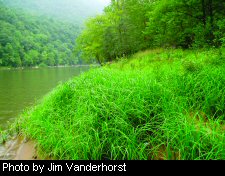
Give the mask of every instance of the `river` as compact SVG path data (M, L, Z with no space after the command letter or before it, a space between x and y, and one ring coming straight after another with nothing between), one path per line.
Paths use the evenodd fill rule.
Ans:
M64 82L75 76L76 76L88 70L90 68L87 66L80 67L57 67L45 68L31 69L33 68L27 69L20 69L0 70L0 128L5 129L8 125L10 123L23 112L24 109L29 107L33 105L46 94L59 84Z

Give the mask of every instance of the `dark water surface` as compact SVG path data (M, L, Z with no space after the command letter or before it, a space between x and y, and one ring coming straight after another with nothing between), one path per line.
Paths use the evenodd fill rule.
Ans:
M64 82L88 70L90 68L87 66L83 66L81 67L63 67L49 68L27 69L18 69L4 70L0 70L0 128L4 129L7 127L8 123L12 121L22 113L24 109L33 105L46 94L59 84Z

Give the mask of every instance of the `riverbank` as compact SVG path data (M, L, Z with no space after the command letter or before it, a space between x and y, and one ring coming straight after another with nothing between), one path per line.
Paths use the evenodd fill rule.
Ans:
M8 70L12 68L9 67L1 67L0 65L0 70Z
M0 154L0 158L3 160L36 160L38 159L35 147L35 143L31 141L29 141L20 136L10 137L2 146L1 144Z
M48 68L60 68L75 67L98 67L101 65L97 64L84 64L80 65L67 65L51 66L47 66L43 67L39 66L31 67L0 67L0 70L16 70L20 69L18 70L29 69L33 69Z
M46 156L60 160L95 159L129 160L138 159L142 160L155 159L188 159L192 160L201 159L225 159L224 109L225 99L225 49L212 49L207 51L191 50L184 51L180 50L168 50L158 49L138 53L131 57L112 64L107 65L102 68L93 69L56 88L37 105L23 114L14 125L13 129L18 129L17 133L27 137L38 142L37 151L45 151Z

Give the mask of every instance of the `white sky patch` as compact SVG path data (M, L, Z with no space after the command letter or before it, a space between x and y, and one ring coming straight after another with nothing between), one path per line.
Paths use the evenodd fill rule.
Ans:
M98 1L105 5L106 6L110 4L111 0L96 0Z

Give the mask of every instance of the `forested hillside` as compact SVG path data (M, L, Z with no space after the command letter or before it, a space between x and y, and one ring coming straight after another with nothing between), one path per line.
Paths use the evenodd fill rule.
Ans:
M104 7L107 3L108 0L0 0L1 1L6 5L10 7L20 8L34 14L41 14L45 15L75 24L79 25L90 16L94 16L99 13L102 13Z
M83 61L74 54L75 40L83 26L83 21L89 17L102 12L104 7L107 4L99 0L47 0L49 1L41 0L0 0L0 66L6 66L19 67L23 66L28 67L42 65L40 66L74 65Z
M0 4L0 66L10 66L17 67L24 66L28 67L33 66L46 65L53 66L57 65L76 64L78 61L76 57L73 53L75 39L79 32L79 27L74 25L68 24L51 19L44 16L31 15L31 14L23 12L22 10L17 10L5 7L1 2Z
M125 56L147 48L165 47L182 48L196 48L219 47L225 44L225 0L219 0L215 1L209 0L112 0L111 5L105 9L105 13L89 20L86 24L86 28L78 39L78 45L77 50L82 52L83 57L90 60L94 58L99 62L111 61L118 57Z

